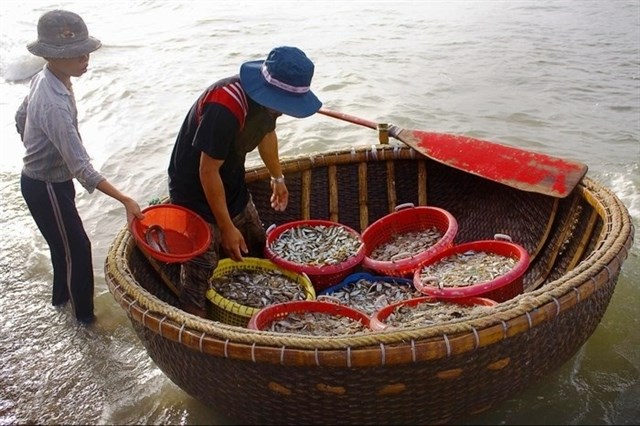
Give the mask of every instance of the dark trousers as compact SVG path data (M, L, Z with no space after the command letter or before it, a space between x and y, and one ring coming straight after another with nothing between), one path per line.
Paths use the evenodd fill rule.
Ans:
M94 316L94 281L92 261L91 243L86 233L75 204L75 188L72 180L60 183L49 183L32 179L22 174L21 179L21 191L32 216L49 246L53 268L53 279L52 304L58 306L70 301L76 318L81 321L88 321Z

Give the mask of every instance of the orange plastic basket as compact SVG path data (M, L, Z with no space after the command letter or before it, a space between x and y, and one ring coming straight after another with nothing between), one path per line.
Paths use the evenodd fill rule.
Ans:
M184 207L173 204L157 204L143 209L144 219L140 220L136 218L132 223L132 232L138 246L154 258L165 263L183 263L203 253L209 247L211 240L211 234L209 226L198 214ZM146 234L154 224L160 226L164 234L168 253L156 249L147 243Z
M453 241L458 231L458 223L454 216L442 208L422 206L415 207L410 203L396 206L396 211L380 218L365 229L362 234L362 238L365 245L365 255L362 262L362 266L379 274L383 275L405 277L411 277L416 267L421 263L453 245ZM435 244L412 256L396 260L383 261L374 259L370 256L376 248L388 242L396 235L416 231L423 231L433 227L437 228L443 235Z

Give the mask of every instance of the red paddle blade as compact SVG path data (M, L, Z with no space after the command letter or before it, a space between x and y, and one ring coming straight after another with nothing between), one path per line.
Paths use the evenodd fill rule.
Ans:
M580 163L483 140L463 136L402 129L393 125L388 128L389 135L403 142L425 156L447 165L524 191L535 192L561 198L566 197L582 179L587 171L587 165ZM343 113L321 108L318 113L373 129L378 127L376 123Z
M444 164L521 190L549 195L560 198L566 197L583 178L589 168L584 164L483 140L463 136L395 128L390 130L390 134L422 154Z

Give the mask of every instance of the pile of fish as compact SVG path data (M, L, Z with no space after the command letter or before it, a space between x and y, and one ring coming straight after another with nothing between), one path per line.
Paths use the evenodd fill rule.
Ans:
M493 307L479 304L475 305L464 305L451 302L439 301L427 301L413 305L407 304L402 304L397 307L384 319L380 318L385 325L396 328L406 328L433 325L452 320L467 317L474 317Z
M438 242L444 235L436 226L418 231L411 231L395 234L387 241L375 247L369 255L371 259L379 261L397 261L402 259L409 258L427 250Z
M211 279L210 286L223 297L244 306L260 308L273 304L297 300L304 300L308 297L300 283L277 270L261 269L256 270L235 268L226 273Z
M452 255L444 258L432 264L423 266L420 271L420 280L424 285L436 286L440 288L449 287L467 287L478 283L491 281L509 272L515 267L517 260L507 256L481 251L470 250L466 252Z
M292 333L317 336L343 336L370 331L367 325L359 321L349 317L322 312L293 312L282 318L273 321L268 328L269 331L285 333Z
M271 250L282 259L302 265L321 266L339 264L356 255L363 244L360 237L342 226L314 225L303 225L285 229L270 245Z
M410 283L406 284L402 283L385 281L374 277L370 279L364 278L359 279L329 293L316 296L318 300L324 300L346 305L359 310L369 315L387 305L404 300L425 295L419 291Z

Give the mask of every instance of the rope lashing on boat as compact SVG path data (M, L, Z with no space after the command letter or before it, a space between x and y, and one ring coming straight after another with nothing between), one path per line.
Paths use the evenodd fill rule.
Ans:
M371 152L371 157L372 159L377 161L378 158L376 145L371 145L371 149L370 154Z
M161 337L165 337L163 335L162 329L162 325L163 323L167 318L166 316L162 316L164 317L159 321L159 325L158 330Z
M202 333L199 340L199 348L201 353L204 353L203 343L204 337L207 335L205 334L207 333L203 332Z
M145 322L147 313L151 310L147 308L143 313L142 318L142 325L146 327L146 323Z
M474 334L475 339L475 343L474 350L476 350L479 348L480 344L480 339L479 334L475 327L472 327L472 330Z
M178 339L179 343L183 344L182 337L183 332L186 325L187 324L183 322L181 327L179 333Z
M451 348L449 340L446 334L443 333L442 336L445 342L445 343L447 350L447 357L450 357L451 355Z
M608 278L607 282L611 281L612 277L612 275L611 271L609 267L609 265L605 265L604 267L606 270L608 274Z
M556 316L560 316L559 315L561 311L561 306L559 300L555 297L553 297L553 301L555 302L557 308L556 315Z
M386 354L384 345L381 341L380 345L381 355L381 365L384 366L385 366L386 358Z
M132 315L131 308L132 306L138 302L137 299L132 299L131 303L130 301L128 307L130 315L131 313Z
M503 324L504 335L503 339L507 339L508 335L507 336L508 328L508 324L503 320L501 320L502 326Z

